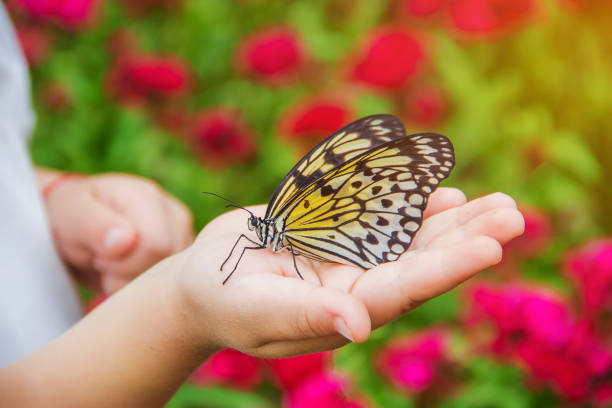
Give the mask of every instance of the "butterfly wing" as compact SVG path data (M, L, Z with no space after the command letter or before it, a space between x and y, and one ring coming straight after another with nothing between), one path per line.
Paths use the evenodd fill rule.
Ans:
M406 136L404 126L398 118L392 115L380 114L362 118L342 128L318 144L295 165L277 187L267 207L265 218L275 218L289 202L293 198L314 182L344 163L377 146L386 142Z
M395 260L407 249L422 223L422 218L429 194L449 175L454 165L454 156L452 144L445 136L432 133L423 133L390 140L366 151L328 172L289 201L278 216L285 220L284 226L286 243L295 252L310 258L356 265L367 269L382 263Z

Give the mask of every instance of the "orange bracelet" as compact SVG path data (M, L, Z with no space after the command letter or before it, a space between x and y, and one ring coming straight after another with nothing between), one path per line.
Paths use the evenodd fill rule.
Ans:
M82 179L86 177L79 173L63 173L58 176L50 182L43 187L42 192L42 196L44 200L48 199L50 195L57 187L65 182L73 180Z

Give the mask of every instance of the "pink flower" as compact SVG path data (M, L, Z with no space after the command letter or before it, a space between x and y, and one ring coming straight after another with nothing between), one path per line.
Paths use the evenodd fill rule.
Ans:
M284 135L287 139L297 142L303 149L309 149L317 143L341 128L348 123L352 115L352 113L346 103L339 99L320 96L301 101L295 106L286 111L280 121L280 133Z
M479 323L484 321L492 323L495 327L497 336L492 345L492 350L499 354L507 354L512 352L517 343L527 341L542 344L551 349L557 349L566 345L571 336L574 325L574 318L567 304L550 292L521 285L514 285L497 288L484 284L473 287L471 292L472 306L468 323Z
M425 17L430 16L437 13L441 11L447 0L404 0L403 5L405 11L410 15L417 17Z
M371 34L362 50L359 51L356 61L352 69L351 77L354 81L385 90L391 91L403 86L414 77L425 61L425 54L420 40L415 36L407 32L396 29L386 29L377 33Z
M330 374L322 374L318 376L311 377L290 393L286 399L284 406L291 408L310 408L314 407L319 408L360 408L365 406L356 401L349 401L345 395L346 385L346 380Z
M604 406L605 405L609 406L612 401L612 383L608 381L600 386L596 391L593 399L596 405L600 405Z
M17 29L17 34L21 47L30 67L36 67L38 66L47 59L51 46L51 40L48 34L43 30L35 26L19 26Z
M304 62L304 51L301 42L295 33L287 29L275 27L257 32L244 39L242 45L238 48L237 60L240 66L253 75L262 79L274 82L282 81L291 77L300 69Z
M432 385L438 374L438 367L444 359L444 351L447 341L445 332L438 330L430 330L417 335L393 341L385 346L379 353L376 364L379 371L393 382L398 388L413 392L420 392L426 390Z
M190 74L188 64L174 56L140 55L133 55L118 59L108 75L106 86L109 94L123 102L130 104L139 104L161 100L184 93L187 89L190 81Z
M576 284L582 300L584 312L587 318L593 318L600 314L605 310L612 308L612 239L608 238L603 240L592 241L573 251L568 253L565 257L564 264L564 271Z
M211 383L221 384L235 388L242 389L251 389L257 386L262 380L260 361L256 358L232 349L225 349L218 352L212 356L194 373L192 378L195 383L202 385L207 385Z
M587 322L581 322L574 327L571 337L562 349L551 349L540 344L531 342L524 342L518 345L517 350L518 356L528 368L532 376L538 380L550 382L557 392L569 399L579 401L588 401L594 393L605 392L599 385L606 378L609 371L612 367L612 353L603 347L592 329L592 325Z
M320 353L310 354L296 357L277 359L269 359L267 361L272 370L273 376L276 380L284 389L289 391L295 388L311 377L320 375L331 369L331 352L322 352Z
M254 137L251 131L236 112L230 109L219 108L201 113L194 119L191 140L202 161L214 167L222 167L232 163L248 161L254 155L255 149Z
M422 127L427 127L434 126L440 122L446 113L448 103L446 94L442 89L435 87L427 87L423 86L416 89L408 94L407 105L404 110L406 118L411 122Z
M96 0L16 0L17 5L31 16L37 18L54 20L67 27L73 27L82 25L88 22L92 16L96 5Z
M450 12L452 22L455 28L461 32L477 34L495 34L509 29L523 22L535 13L535 5L533 0L454 0L451 5Z
M518 361L534 379L551 384L560 395L575 401L587 401L600 392L603 400L606 396L606 387L610 382L607 377L612 368L612 352L605 347L595 332L591 323L587 321L577 321L566 302L544 290L518 285L497 288L486 285L479 285L472 292L473 301L471 314L468 324L487 322L493 324L496 336L491 349L496 353Z

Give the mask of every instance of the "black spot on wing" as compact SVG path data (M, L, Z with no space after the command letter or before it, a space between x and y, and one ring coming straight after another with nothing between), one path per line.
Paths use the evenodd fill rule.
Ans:
M329 185L324 185L321 189L320 194L321 192L321 196L325 197L331 195L334 191L334 189Z

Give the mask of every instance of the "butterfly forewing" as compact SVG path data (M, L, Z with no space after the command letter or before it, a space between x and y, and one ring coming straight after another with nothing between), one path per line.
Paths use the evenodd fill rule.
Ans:
M273 218L295 197L314 182L343 164L357 156L379 145L398 138L406 137L404 126L398 118L392 115L373 115L361 119L350 124L336 132L317 145L298 162L277 187L268 205L265 218Z
M423 212L429 195L450 172L454 164L452 146L444 136L431 133L406 136L386 142L357 156L331 171L309 186L300 194L290 199L289 203L279 215L285 219L285 235L288 242L296 252L314 259L355 264L367 269L379 264L397 259L408 247L421 225Z

